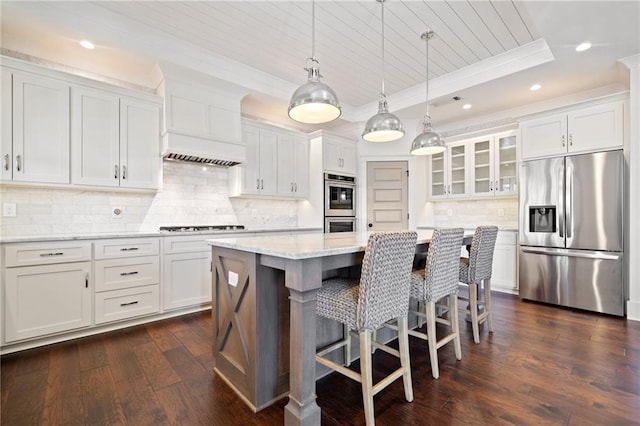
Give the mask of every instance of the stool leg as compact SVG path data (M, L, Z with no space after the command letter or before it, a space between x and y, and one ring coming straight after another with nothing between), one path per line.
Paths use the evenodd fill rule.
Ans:
M439 377L439 371L437 353L436 321L435 302L431 301L429 302L425 302L426 320L426 332L427 336L430 360L431 362L432 374L435 380Z
M484 282L484 289L485 309L487 312L487 324L489 332L493 332L492 319L491 293L491 286L490 284L491 280L487 278Z
M347 325L343 325L343 330L345 342L344 353L344 358L345 356L344 363L346 367L350 366L351 360L351 340L350 329Z
M469 287L469 298L470 312L473 334L474 343L479 344L479 335L478 312L478 304L477 300L478 292L478 287L476 283L470 283L468 289Z
M408 337L408 320L406 316L398 319L398 329L399 349L401 365L404 371L403 376L403 381L406 400L409 402L413 401L413 396L411 372Z
M453 335L454 333L454 341L453 339L455 354L457 360L461 360L462 356L461 351L461 347L459 327L457 294L450 294L449 297L449 303L450 319L452 330Z
M366 425L371 426L375 424L374 416L372 371L371 350L371 332L367 331L362 331L359 333L360 353L361 383Z

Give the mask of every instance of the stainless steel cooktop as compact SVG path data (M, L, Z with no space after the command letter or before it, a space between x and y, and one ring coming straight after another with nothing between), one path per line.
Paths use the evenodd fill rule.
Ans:
M172 232L190 232L213 231L220 231L239 230L243 230L246 228L242 225L197 225L193 226L162 226L158 229L161 231Z

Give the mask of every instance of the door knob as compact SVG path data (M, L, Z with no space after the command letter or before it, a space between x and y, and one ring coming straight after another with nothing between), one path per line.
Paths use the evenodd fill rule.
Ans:
M372 223L368 223L368 227L370 228L374 226L373 225Z

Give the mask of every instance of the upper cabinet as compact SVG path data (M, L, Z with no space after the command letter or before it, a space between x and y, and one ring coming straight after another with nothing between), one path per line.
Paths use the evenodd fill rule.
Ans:
M447 151L430 156L431 172L431 180L429 198L434 199L459 198L468 196L469 192L469 169L468 144L464 141L447 144Z
M72 184L147 189L158 189L160 173L160 137L159 133L160 107L157 103L146 102L95 89L78 86L72 88Z
M357 173L357 155L356 144L354 141L325 133L322 134L323 150L323 168L325 172L332 172L338 174L350 175L355 176Z
M2 72L2 152L2 179L7 181L37 183L69 184L69 155L70 151L69 132L69 99L70 85L63 81L3 67Z
M159 187L161 161L160 152L160 99L152 94L117 87L3 57L2 75L2 140L0 145L2 158L2 181L60 185L65 184L120 188L155 189Z
M288 130L256 123L245 122L243 126L242 132L246 150L246 163L229 168L229 196L268 196L282 198L304 198L308 196L309 178L309 155L307 138L302 135Z
M509 131L473 140L469 142L470 156L472 163L469 169L471 174L471 196L500 196L517 195L517 173L516 138L515 131Z
M623 129L624 101L617 100L571 109L566 109L560 112L521 121L520 125L521 137L521 156L522 160L544 157L611 149L622 148L624 143L624 134Z

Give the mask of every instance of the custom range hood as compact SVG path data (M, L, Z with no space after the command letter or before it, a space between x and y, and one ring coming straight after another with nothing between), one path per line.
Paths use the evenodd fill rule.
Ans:
M242 140L241 123L241 99L249 93L246 89L201 73L168 63L161 63L158 68L162 78L156 92L164 99L164 114L162 138L162 153L164 160L183 161L224 166L232 166L246 162L246 149Z

